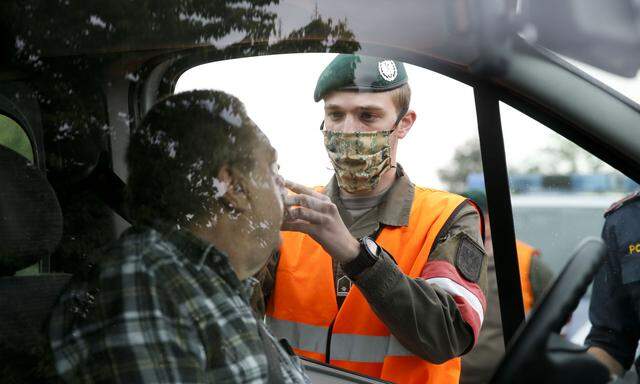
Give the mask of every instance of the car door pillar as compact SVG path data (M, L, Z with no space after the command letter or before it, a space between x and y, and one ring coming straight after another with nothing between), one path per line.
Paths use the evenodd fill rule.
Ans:
M474 88L481 151L491 228L493 249L499 295L502 325L505 345L507 345L524 319L524 311L516 246L505 152L499 109L499 101L496 93L489 84L481 83Z

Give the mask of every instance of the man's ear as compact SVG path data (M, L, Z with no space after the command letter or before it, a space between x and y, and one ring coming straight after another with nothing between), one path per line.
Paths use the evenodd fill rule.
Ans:
M231 168L227 165L223 165L220 169L217 177L220 183L224 185L226 189L220 198L222 203L226 206L236 211L241 212L249 209L249 202L243 185L242 184L242 178Z
M406 114L402 118L399 122L396 129L398 139L403 139L407 135L409 131L412 127L417 117L416 112L412 110L408 110Z

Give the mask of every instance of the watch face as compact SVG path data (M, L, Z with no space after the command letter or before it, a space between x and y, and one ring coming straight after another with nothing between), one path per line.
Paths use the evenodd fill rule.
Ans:
M373 255L377 256L378 254L378 247L377 243L370 238L366 237L363 241L368 250L371 255Z

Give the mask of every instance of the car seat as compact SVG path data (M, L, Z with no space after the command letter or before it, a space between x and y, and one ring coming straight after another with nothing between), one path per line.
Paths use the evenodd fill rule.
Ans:
M108 128L107 105L98 82L83 81L79 79L64 66L54 66L58 78L45 77L35 82L34 88L47 97L48 103L40 103L44 154L46 159L46 175L55 192L62 210L64 227L59 245L51 256L45 270L69 273L81 273L81 269L91 254L115 240L119 234L116 213L126 219L126 215L122 211L124 203L124 182L111 171L110 132Z
M51 362L45 328L49 314L60 293L70 278L70 274L41 274L30 276L15 276L16 272L36 263L53 252L58 245L62 234L62 213L53 189L42 172L23 157L10 149L0 146L0 223L0 325L0 359L1 363L0 376L3 382L55 382L55 373Z

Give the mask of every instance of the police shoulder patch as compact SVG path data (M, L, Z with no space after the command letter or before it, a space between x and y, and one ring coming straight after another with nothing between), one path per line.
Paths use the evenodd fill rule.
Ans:
M638 200L640 200L640 190L629 195L614 203L605 211L604 215L605 217L614 212L625 205L631 202Z
M461 239L460 243L459 243L455 258L455 265L458 270L465 279L472 282L476 282L479 280L485 255L485 251L469 237L465 234Z

